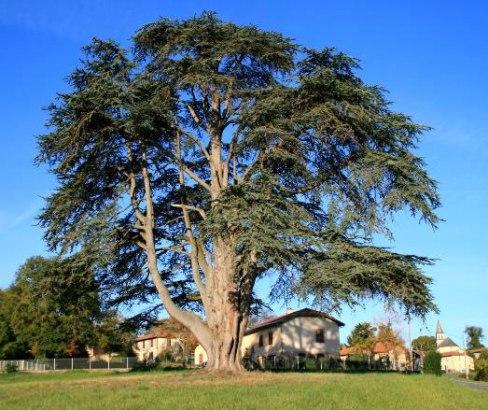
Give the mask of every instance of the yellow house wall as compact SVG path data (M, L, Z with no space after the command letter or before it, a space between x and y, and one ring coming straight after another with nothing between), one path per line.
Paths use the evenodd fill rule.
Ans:
M154 359L160 355L164 350L168 349L167 344L167 338L158 337L153 339L153 344L151 347L151 339L135 342L133 345L133 351L136 356L138 361L143 361L148 359L151 352ZM171 346L180 343L179 339L175 338L171 338Z
M474 368L474 363L473 359L469 356L459 355L461 356L453 356L445 357L441 358L441 367L443 371L450 372L455 372L464 373L466 370L466 364L468 367L468 369L473 370Z

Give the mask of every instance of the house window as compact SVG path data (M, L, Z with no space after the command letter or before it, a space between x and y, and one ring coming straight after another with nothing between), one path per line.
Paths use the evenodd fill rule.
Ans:
M171 347L172 342L170 338L167 338L166 341L166 347L169 348Z
M324 343L324 330L322 329L317 329L315 333L315 338L316 342L320 343Z
M151 339L150 342L150 346L152 349L153 345L154 339Z
M145 347L145 339L142 343L143 350Z
M273 343L273 332L271 331L269 332L268 333L268 345L272 345Z
M264 345L264 339L263 335L259 335L259 347L263 347Z

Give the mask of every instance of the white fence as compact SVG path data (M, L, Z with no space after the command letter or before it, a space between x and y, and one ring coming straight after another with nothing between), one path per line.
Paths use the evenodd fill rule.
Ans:
M38 371L61 370L76 370L81 369L85 370L106 369L132 369L137 361L137 357L122 357L116 356L106 360L97 360L86 358L64 358L44 359L22 360L0 360L0 372L3 372L9 364L16 366L18 371Z

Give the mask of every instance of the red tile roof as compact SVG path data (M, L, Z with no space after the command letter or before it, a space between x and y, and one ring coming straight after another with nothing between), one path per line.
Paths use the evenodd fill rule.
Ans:
M266 328L277 326L292 319L299 317L317 317L326 318L338 324L338 326L344 326L344 323L327 314L326 313L307 308L299 310L290 313L265 320L258 323L252 327L248 329L245 333L247 335Z
M139 336L134 339L135 342L140 341L153 339L160 338L175 338L175 336L168 333L158 332L159 333L153 333Z
M464 352L456 351L449 351L451 352L447 352L441 353L441 356L444 357L463 356L465 356L465 354Z
M373 353L387 353L394 349L395 347L396 346L390 344L381 342L376 342L373 348ZM344 347L340 349L340 356L345 356L357 353L357 351L352 347Z
M373 353L386 353L391 351L395 349L395 346L391 344L381 342L377 342L374 346L373 351Z

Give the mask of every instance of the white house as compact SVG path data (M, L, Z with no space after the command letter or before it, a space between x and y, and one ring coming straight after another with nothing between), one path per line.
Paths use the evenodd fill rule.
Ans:
M468 356L465 350L461 348L451 339L445 335L440 322L437 322L436 335L437 352L441 354L441 367L443 371L448 372L462 373L466 372L466 369L474 369L474 362L472 357Z
M344 323L323 312L306 308L296 311L288 311L283 315L260 322L247 330L241 344L241 352L243 356L248 356L254 359L283 355L325 357L339 358L339 350L340 346L339 329ZM195 364L201 365L207 361L207 355L202 346L198 345L195 351Z

